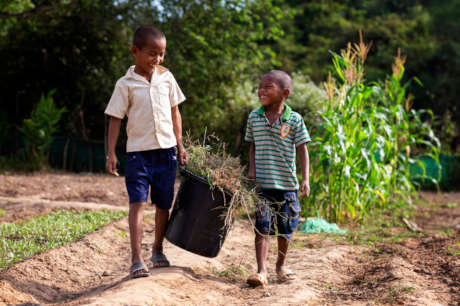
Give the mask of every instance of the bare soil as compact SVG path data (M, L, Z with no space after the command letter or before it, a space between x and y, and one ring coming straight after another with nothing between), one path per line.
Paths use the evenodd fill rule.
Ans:
M176 304L199 305L379 305L460 305L460 228L460 193L437 194L421 193L423 202L437 204L418 206L415 221L425 233L400 243L379 243L374 246L354 245L342 239L338 243L335 236L295 234L288 254L287 265L297 273L297 280L290 283L279 283L275 277L276 243L272 242L269 257L269 285L265 288L251 288L245 284L246 277L255 271L256 266L253 248L254 235L247 220L238 220L234 225L219 255L215 258L207 258L192 254L166 242L165 251L172 264L169 268L151 269L151 275L146 278L131 280L128 276L130 257L128 226L126 218L108 225L74 243L39 254L0 272L0 305L171 305ZM100 175L45 174L0 176L0 207L5 213L0 222L12 222L66 207L74 209L99 209L105 204L120 209L127 209L127 199L123 178ZM149 261L154 232L153 216L149 213L145 218L143 252L145 262Z
M36 199L41 199L57 201L75 201L84 202L107 203L114 205L125 205L129 202L125 187L124 178L100 174L68 174L38 173L36 174L20 174L0 175L0 196L7 197L22 197L26 196Z

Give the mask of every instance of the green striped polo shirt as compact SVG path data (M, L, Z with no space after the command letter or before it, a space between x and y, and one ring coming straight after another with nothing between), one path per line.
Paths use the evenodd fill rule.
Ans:
M256 181L262 188L266 188L284 190L297 190L299 186L296 174L296 147L311 140L302 117L298 113L293 111L288 105L284 104L285 108L282 116L271 125L265 114L265 110L264 106L252 111L248 118L245 140L249 142L254 142L255 146L255 159Z

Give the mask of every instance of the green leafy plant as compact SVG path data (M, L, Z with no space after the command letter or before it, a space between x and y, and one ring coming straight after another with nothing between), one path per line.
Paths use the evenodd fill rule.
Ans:
M318 86L311 80L309 76L298 73L293 73L292 76L293 86L292 91L287 102L293 109L301 114L306 122L314 126L315 126L319 119L321 114L326 110L326 106L323 102L327 97L326 91L322 88Z
M26 153L32 169L37 170L46 167L48 151L50 145L53 139L52 135L58 130L58 124L62 115L67 110L64 108L58 108L54 103L53 95L56 90L51 90L47 96L42 95L38 104L31 114L30 118L24 120L20 131L25 135L26 141Z
M102 226L106 225L113 220L119 219L128 214L124 212L100 211L77 211L60 210L47 215L31 218L27 222L9 223L0 225L0 270L5 268L12 264L23 260L36 254L52 248L56 248L72 242Z
M430 110L415 110L411 108L412 96L406 92L408 83L402 83L405 59L401 57L399 51L392 68L393 72L384 82L365 83L364 65L370 46L363 43L362 36L359 44L350 45L339 54L333 53L333 71L335 80L329 72L329 79L324 85L328 98L325 102L327 110L320 114L321 120L315 130L310 150L312 158L311 196L304 200L304 214L309 215L320 215L337 223L347 218L356 218L361 219L377 207L384 209L393 199L399 198L410 200L411 194L416 188L410 180L410 166L417 162L413 157L413 150L422 151L439 163L439 142L432 130L429 121L433 117ZM425 171L422 171L421 178L425 178Z

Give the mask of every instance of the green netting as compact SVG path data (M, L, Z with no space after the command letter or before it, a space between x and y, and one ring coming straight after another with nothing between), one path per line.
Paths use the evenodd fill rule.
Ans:
M434 180L439 180L439 187L443 190L452 190L460 188L460 157L451 156L449 155L441 154L439 158L439 165L433 158L425 156L420 156L415 158L417 162L411 165L410 173L411 181L420 185L421 189L435 189L436 187ZM423 179L424 173L427 177Z
M49 164L54 168L58 168L78 172L105 172L105 151L103 143L86 142L80 139L61 137L56 137L53 141L50 147L49 158ZM125 156L124 149L117 147L117 157L119 161L118 169L120 174L124 174L124 162Z
M327 233L346 234L348 230L343 230L338 227L336 223L330 223L323 219L319 218L308 218L302 225L300 231L304 233L323 233L321 232Z
M55 168L68 170L78 172L105 172L105 152L103 143L87 142L80 139L62 137L56 137L50 147L49 160L50 165ZM419 156L413 157L416 162L411 165L410 172L411 181L419 185L421 189L437 189L434 180L439 180L439 187L443 190L447 191L456 189L460 189L460 156L453 156L441 154L439 160L439 164L432 158L425 156ZM24 140L20 137L16 137L0 141L0 155L5 155L18 154L22 156L24 152ZM117 148L117 156L120 163L118 168L120 173L123 175L125 151L121 146ZM427 178L423 178L425 172ZM378 153L375 158L379 159Z

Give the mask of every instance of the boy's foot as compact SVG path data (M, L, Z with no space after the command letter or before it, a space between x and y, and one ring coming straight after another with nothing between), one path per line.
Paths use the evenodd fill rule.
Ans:
M130 268L130 274L131 278L134 278L145 277L149 276L149 272L147 267L144 262L140 261L133 263Z
M254 287L262 286L266 286L268 283L266 275L262 273L257 273L252 275L247 279L247 283L250 285Z
M169 267L170 265L170 264L165 255L161 252L154 252L150 260L152 261L153 265L154 268L165 267Z
M296 279L296 275L289 269L282 267L281 269L277 271L278 280L281 282L284 282L294 280Z

